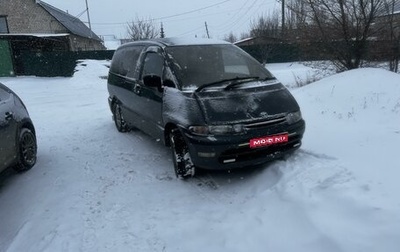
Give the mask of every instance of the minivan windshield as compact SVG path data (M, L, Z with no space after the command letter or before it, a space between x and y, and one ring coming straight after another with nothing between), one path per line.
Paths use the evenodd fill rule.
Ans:
M274 78L269 71L258 62L236 46L228 44L222 44L220 45L197 45L175 46L167 47L166 51L171 61L171 65L181 85L182 89L197 89L203 86L211 86L209 84L228 85L231 80L248 78L254 80L261 80Z

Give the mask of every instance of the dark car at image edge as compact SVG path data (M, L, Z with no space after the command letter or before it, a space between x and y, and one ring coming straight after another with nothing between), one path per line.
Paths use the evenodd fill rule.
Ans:
M113 55L108 77L109 104L116 127L121 133L136 128L157 139L161 139L166 145L171 147L175 173L180 178L194 176L196 168L211 169L232 169L256 165L285 156L301 146L301 140L305 130L305 124L298 104L288 90L263 66L243 50L227 42L209 39L196 39L168 38L133 42L120 46Z
M0 172L10 167L19 172L28 170L35 165L37 158L37 149L36 134L34 126L27 110L24 104L17 94L0 82Z

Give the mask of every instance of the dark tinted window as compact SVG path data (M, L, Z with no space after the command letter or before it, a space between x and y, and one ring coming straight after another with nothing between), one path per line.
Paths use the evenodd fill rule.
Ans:
M164 62L164 58L159 54L158 53L150 52L151 53L147 53L144 62L142 77L148 75L156 75L162 77L163 75Z
M137 65L138 59L144 47L142 46L131 46L133 47L128 47L122 48L116 51L113 57L111 66L110 70L111 72L125 76L131 77L135 77L135 74L137 69Z
M0 89L0 103L8 99L10 95L10 93L5 90L1 88Z
M198 87L204 84L237 77L259 77L261 80L272 76L259 62L237 47L232 45L194 45L192 46L183 46L169 47L165 50L173 63L171 64L184 88Z

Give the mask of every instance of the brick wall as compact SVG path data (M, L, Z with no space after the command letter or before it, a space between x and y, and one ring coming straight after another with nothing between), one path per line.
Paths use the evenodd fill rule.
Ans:
M71 51L79 51L98 50L104 50L104 46L99 42L85 38L79 36L71 35L70 36L70 46Z
M10 33L68 33L68 31L54 18L51 15L38 5L37 5L35 0L0 0L0 15L4 15L7 16L8 25Z

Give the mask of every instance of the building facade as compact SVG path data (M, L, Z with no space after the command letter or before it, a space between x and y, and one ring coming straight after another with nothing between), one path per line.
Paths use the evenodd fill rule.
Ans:
M78 51L101 50L105 49L102 40L94 33L79 19L40 0L0 0L0 34L4 38L8 34L14 36L20 35L27 36L31 35L36 37L49 38L51 34L55 34L58 38L62 33L67 39L67 47L69 51Z

